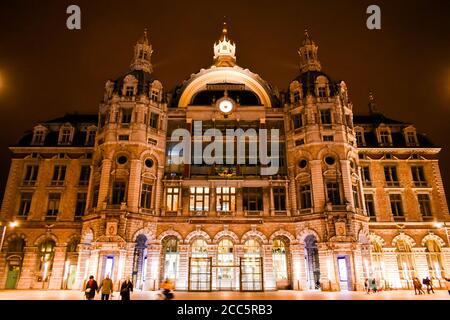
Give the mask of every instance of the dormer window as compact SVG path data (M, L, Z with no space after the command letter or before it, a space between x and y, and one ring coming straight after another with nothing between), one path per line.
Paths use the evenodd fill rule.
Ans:
M152 90L151 95L151 100L155 102L157 102L159 99L159 94L158 90Z
M45 137L45 131L41 130L38 130L34 132L32 143L34 145L42 145L44 143Z
M127 86L125 92L125 96L128 97L132 97L134 94L134 87L130 86Z
M293 94L293 101L294 103L298 103L300 100L300 93L299 91L295 91Z
M389 128L383 125L381 125L381 127L377 129L378 134L378 138L380 146L392 146L392 139L391 132Z
M95 144L96 130L94 129L89 129L87 132L86 140L85 144L89 146L93 146Z
M366 145L365 140L364 133L364 129L362 128L355 128L355 137L357 145L358 146L364 146Z
M71 144L73 136L73 128L67 125L62 127L61 126L58 143L61 145L67 145Z
M324 87L319 87L318 90L318 94L320 98L325 98L327 95L326 88Z
M404 129L404 134L406 142L406 145L410 147L418 146L418 143L416 131L414 127L410 126Z

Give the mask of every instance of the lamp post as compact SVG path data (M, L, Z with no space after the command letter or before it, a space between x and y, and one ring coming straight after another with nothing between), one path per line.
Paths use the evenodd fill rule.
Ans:
M0 253L1 253L3 246L4 240L6 233L7 225L2 223L2 234L0 242ZM13 222L9 222L9 227L13 229L15 227L19 224L18 223L17 221L11 221Z

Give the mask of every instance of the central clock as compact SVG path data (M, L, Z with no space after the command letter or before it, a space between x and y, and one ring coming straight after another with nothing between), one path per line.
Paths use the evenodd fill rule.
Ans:
M223 98L218 101L218 107L221 112L225 114L229 114L233 111L234 107L234 102L229 98Z

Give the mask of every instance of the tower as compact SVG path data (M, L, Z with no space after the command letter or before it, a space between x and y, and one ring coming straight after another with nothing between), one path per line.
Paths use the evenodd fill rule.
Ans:
M223 22L222 33L218 41L214 43L214 65L220 67L231 67L236 65L236 47L235 43L230 40L228 33L228 28L226 22Z
M302 45L298 51L300 58L300 68L301 72L314 71L321 71L321 66L320 62L318 58L318 47L312 39L309 34L306 28L304 34L304 39Z

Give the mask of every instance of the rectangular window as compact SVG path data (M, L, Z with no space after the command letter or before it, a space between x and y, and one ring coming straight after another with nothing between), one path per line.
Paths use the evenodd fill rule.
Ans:
M330 109L323 109L325 110L320 110L320 114L321 124L326 125L332 124L331 111Z
M129 124L131 123L132 115L132 109L130 108L125 108L121 110L123 111L122 112L121 123L124 124Z
M389 131L385 130L384 130L380 132L380 144L383 146L389 146L391 144L390 139L390 135Z
M129 135L119 135L118 140L121 141L129 141Z
M236 203L236 189L234 188L226 187L222 187L220 188L216 188L216 210L219 212L233 212L235 211Z
M262 211L263 209L263 189L261 188L243 188L243 203L244 211Z
M47 218L56 218L59 212L61 194L57 193L50 193L49 196L48 201Z
M352 191L354 203L354 207L356 208L360 208L359 195L357 186L352 186Z
M361 169L361 173L362 177L361 177L363 185L363 186L368 187L372 186L372 184L370 172L370 167L368 166L362 166Z
M332 135L324 135L323 137L323 141L326 142L333 142L334 140L334 136Z
M318 89L318 93L320 98L325 98L327 95L326 87L319 87Z
M431 203L429 194L418 194L418 199L420 211L423 217L430 217L432 216L431 207Z
M60 140L60 144L69 144L72 142L70 141L71 135L71 130L67 128L63 128L65 129L62 129Z
M369 217L376 217L375 208L374 195L369 193L364 195L365 201L366 210Z
M310 209L312 206L311 191L311 187L308 183L308 185L304 185L300 186L300 209Z
M81 166L79 182L80 187L81 186L86 186L89 184L90 176L90 166L86 165L82 166Z
M113 184L111 204L114 205L118 205L126 201L126 183L122 181L117 181L113 183Z
M423 166L412 166L411 169L414 185L416 187L425 187L428 185L425 177L424 170Z
M169 212L175 212L178 210L179 194L179 188L167 188L166 199L166 211Z
M359 131L356 131L355 133L356 141L358 146L363 146L365 145L364 142L363 132Z
M33 138L32 144L36 145L40 145L44 143L45 136L45 132L41 130L37 130L39 131L35 131Z
M400 194L390 194L389 197L390 198L391 210L394 217L403 217L404 215L404 213L402 203L402 199Z
M64 184L66 172L66 166L64 165L55 165L52 178L51 185L56 186L61 186Z
M141 198L141 205L140 203L141 208L147 209L151 209L152 189L152 185L150 184L144 183L143 185L142 183Z
M159 94L157 90L152 90L151 99L153 101L157 102L158 100Z
M190 211L208 211L209 209L209 188L205 187L191 187L190 190Z
M292 116L293 123L294 129L298 129L302 127L303 127L302 115L300 114L296 114Z
M153 128L158 129L159 115L156 113L151 113L150 118L149 126Z
M417 145L416 134L413 132L408 132L407 134L407 138L408 146L415 146Z
M30 211L33 194L34 193L30 193L26 192L27 193L21 193L19 210L18 212L18 216L23 218L27 217Z
M278 188L273 188L274 206L276 211L285 211L286 209L286 195L285 188L283 187L276 187Z
M388 187L389 186L399 186L399 183L397 173L397 168L394 166L385 166L384 169L385 179Z
M25 169L25 175L23 181L23 185L30 186L31 186L35 185L37 180L39 168L38 165L27 165Z
M340 205L341 203L341 199L340 195L339 184L335 182L330 182L326 184L328 200L331 204L336 205Z
M305 143L304 139L299 139L295 141L295 145L298 146L306 144Z
M134 87L132 86L127 86L126 89L125 95L128 97L132 97L134 94Z
M75 212L75 219L78 220L83 216L85 211L87 199L87 194L85 193L78 193L77 196Z
M95 144L96 130L90 130L87 132L87 136L86 145L91 146L93 146Z

